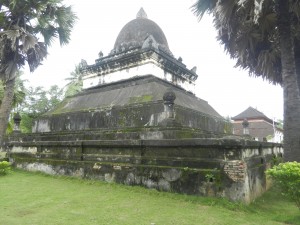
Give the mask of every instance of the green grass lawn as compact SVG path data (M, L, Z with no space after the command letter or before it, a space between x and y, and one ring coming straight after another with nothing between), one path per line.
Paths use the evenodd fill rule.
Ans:
M160 192L137 187L132 187L114 184L63 177L56 177L20 171L14 171L8 175L0 177L0 225L54 225L58 224L65 225L70 224L75 225L79 224L86 225L92 224L133 225L168 225L172 224L179 225L191 225L195 224L212 225L257 224L261 225L292 224L300 224L300 211L293 203L282 198L279 192L273 189L257 200L249 206L230 202L224 199L208 198Z

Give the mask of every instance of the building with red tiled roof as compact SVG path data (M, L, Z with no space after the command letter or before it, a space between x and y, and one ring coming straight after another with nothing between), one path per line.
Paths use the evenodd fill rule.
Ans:
M254 139L258 141L264 141L277 142L281 143L283 140L283 130L278 127L278 123L274 121L261 112L251 106L244 111L237 115L232 117L233 123L233 128L234 134L239 135L243 135L248 134Z

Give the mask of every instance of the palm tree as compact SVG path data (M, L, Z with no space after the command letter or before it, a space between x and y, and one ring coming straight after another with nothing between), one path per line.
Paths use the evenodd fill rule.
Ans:
M74 95L78 93L82 90L83 85L81 69L82 66L80 62L79 64L75 65L75 67L74 71L71 72L70 77L66 78L65 80L69 81L66 85L65 97L73 96Z
M214 18L214 24L218 32L218 39L232 58L237 60L236 66L249 70L250 75L261 76L266 79L275 84L282 84L284 95L284 139L285 159L289 161L294 160L300 161L300 102L299 98L300 76L300 70L296 71L296 61L299 69L300 67L300 60L295 60L295 57L300 59L300 6L298 1L290 0L228 0L224 1L218 0L198 0L193 6L193 10L200 19L206 12L212 14Z
M47 55L47 47L51 45L55 38L59 39L61 45L67 44L70 40L70 36L76 17L70 6L66 6L62 4L62 0L41 0L37 1L29 0L0 0L0 79L3 83L4 87L3 99L0 108L0 144L5 132L12 105L13 95L17 71L28 63L31 73L36 69Z

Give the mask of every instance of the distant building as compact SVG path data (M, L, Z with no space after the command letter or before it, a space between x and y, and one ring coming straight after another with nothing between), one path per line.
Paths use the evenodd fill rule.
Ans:
M283 130L278 127L279 124L265 115L263 113L252 107L248 107L245 111L233 117L232 116L233 124L233 130L234 134L239 135L250 135L254 139L258 141L265 141L281 143L283 140Z

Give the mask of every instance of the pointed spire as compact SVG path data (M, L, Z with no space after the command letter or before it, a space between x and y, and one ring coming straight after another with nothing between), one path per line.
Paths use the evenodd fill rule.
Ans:
M146 13L142 7L141 8L137 14L136 18L146 18L147 19L148 18Z

